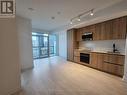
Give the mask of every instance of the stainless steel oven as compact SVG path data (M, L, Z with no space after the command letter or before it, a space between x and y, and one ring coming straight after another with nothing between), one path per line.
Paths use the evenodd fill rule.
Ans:
M84 53L80 53L80 62L82 62L88 64L90 63L90 54Z

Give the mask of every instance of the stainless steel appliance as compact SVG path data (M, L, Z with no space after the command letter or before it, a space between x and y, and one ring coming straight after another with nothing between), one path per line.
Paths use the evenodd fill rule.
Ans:
M90 62L90 54L86 53L80 53L80 62L86 63L89 64Z
M87 32L82 35L82 40L85 41L93 40L93 33L91 32Z

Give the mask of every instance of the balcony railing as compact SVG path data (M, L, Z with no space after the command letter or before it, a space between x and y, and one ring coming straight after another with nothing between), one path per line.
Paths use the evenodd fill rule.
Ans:
M48 47L37 46L36 48L34 45L33 50L33 58L36 58L34 59L38 58L42 58L47 57L50 55L56 54L54 52L54 46L50 46L49 49L49 55L48 54Z

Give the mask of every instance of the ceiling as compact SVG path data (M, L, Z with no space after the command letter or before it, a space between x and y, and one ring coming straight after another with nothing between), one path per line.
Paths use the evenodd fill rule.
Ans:
M16 9L17 15L27 18L32 20L32 27L36 29L40 29L48 31L52 31L56 29L64 26L69 24L70 19L78 15L79 14L89 10L93 8L95 8L95 11L101 11L104 13L104 11L102 11L104 9L119 3L120 2L125 0L16 0ZM108 13L108 11L105 12ZM108 10L110 10L109 8Z

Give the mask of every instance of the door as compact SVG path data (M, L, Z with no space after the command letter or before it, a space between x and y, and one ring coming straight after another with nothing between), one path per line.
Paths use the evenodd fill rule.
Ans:
M49 56L55 56L57 51L56 50L56 46L57 42L56 35L49 35Z
M44 58L49 56L48 51L48 47L49 49L48 44L48 34L37 33L33 32L35 33L32 33L32 38L33 52L33 58L36 59Z

